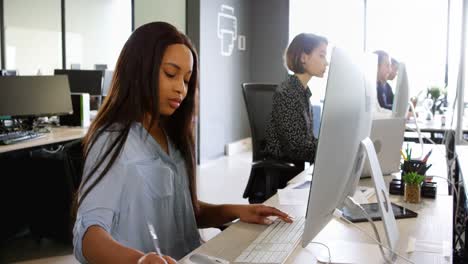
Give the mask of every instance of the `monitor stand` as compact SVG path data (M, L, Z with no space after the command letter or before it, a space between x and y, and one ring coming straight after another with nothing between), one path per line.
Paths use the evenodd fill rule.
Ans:
M381 213L387 240L388 245L390 249L395 250L399 237L399 232L393 211L391 203L387 189L379 163L375 149L371 140L368 137L361 141L361 145L366 153L366 155L370 165L371 176L374 186L378 204Z
M388 246L392 251L396 251L396 247L399 237L399 232L386 186L374 146L369 137L368 137L361 141L361 148L366 154L368 162L369 160L371 176L374 186L381 215L385 231ZM327 245L331 253L331 263L354 263L362 261L363 258L377 260L381 258L378 245L365 243L334 240L329 241L318 241ZM328 252L324 251L324 247L315 247L312 254L321 262L328 262ZM396 255L391 253L390 259L395 259ZM353 206L348 203L346 198L345 203L348 207ZM359 180L359 174L357 181Z

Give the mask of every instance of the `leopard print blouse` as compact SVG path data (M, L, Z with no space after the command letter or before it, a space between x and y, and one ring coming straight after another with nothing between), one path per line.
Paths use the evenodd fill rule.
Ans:
M271 118L267 127L266 144L264 151L265 155L275 159L293 162L314 162L318 140L314 137L313 130L313 116L310 104L311 91L308 86L305 90L296 75L290 75L287 80L283 82L273 97L273 104Z

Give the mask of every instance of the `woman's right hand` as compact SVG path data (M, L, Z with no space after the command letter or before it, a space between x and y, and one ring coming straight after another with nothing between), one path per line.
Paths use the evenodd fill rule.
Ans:
M150 253L149 253L140 258L137 263L140 264L176 264L177 262L175 260L168 256L161 256L153 252L152 252Z

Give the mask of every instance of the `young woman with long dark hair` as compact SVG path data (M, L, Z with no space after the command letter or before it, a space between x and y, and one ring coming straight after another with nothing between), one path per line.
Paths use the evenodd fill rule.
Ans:
M188 38L171 25L163 22L154 22L142 26L133 32L121 52L115 69L110 91L84 139L85 163L82 182L77 197L77 207L73 244L76 258L83 263L173 263L201 245L198 228L219 226L238 218L245 222L266 224L270 222L267 216L277 216L288 222L292 222L288 215L274 208L262 205L213 205L199 201L197 197L193 123L199 74L197 54ZM150 225L154 226L154 230L157 235L162 255L154 253L155 249L149 229Z

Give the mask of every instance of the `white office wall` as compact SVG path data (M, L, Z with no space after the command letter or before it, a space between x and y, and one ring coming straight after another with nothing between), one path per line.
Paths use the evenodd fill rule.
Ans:
M432 0L367 0L367 47L369 51L380 50L384 50L397 59L406 63L410 88L410 95L413 96L419 93L423 95L428 87L433 85L444 86L446 55L447 9L447 5L448 1Z
M185 32L186 30L185 26L186 24L186 0L173 0L169 1L165 0L134 0L135 16L135 28L139 28L138 27L149 22L160 21L168 22L178 28L180 31Z
M109 69L114 69L118 57L123 46L131 33L131 0L68 0L65 5L66 7L66 35L67 69L72 64L81 64L81 69L94 69L94 64L107 64Z
M449 47L448 70L448 85L447 87L448 99L450 106L454 105L456 95L460 61L461 43L461 37L462 15L462 0L450 0L450 19L449 26L450 24L449 35ZM465 101L467 101L467 94L465 91Z
M33 75L37 74L39 70L44 74L52 74L54 68L61 67L61 44L60 9L60 0L43 0L39 1L25 0L4 0L5 27L6 59L6 68L18 70L18 73L22 75Z
M311 33L320 35L325 37L329 40L328 59L333 46L338 46L352 52L362 52L364 49L364 0L349 0L345 1L339 0L290 0L290 10L289 15L290 19L289 32L289 43L294 37L300 33ZM309 83L312 93L312 101L316 102L324 98L326 85L327 75L322 78L312 78Z
M8 69L17 69L21 75L35 75L39 71L43 74L53 74L53 70L62 67L61 18L61 0L5 0L6 47L6 64ZM80 63L82 69L93 69L95 64L107 64L109 68L113 69L123 45L131 33L131 0L69 0L65 2L66 12L66 36L67 68L69 68L71 63Z

